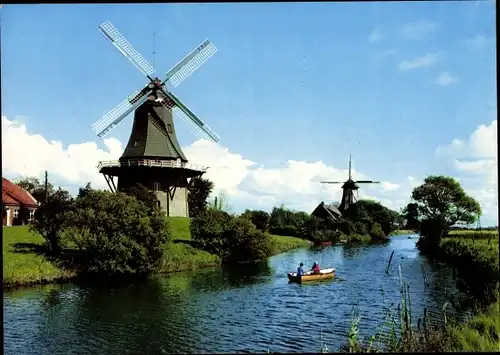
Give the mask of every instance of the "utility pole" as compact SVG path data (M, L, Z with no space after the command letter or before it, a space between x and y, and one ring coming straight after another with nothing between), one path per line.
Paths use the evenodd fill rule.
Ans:
M48 173L49 172L45 171L45 203L47 203L48 199Z

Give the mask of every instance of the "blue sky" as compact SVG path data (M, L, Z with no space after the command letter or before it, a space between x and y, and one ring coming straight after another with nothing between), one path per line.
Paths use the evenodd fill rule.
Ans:
M398 184L409 176L422 178L431 173L458 174L453 165L436 158L436 149L451 143L454 138L466 140L481 125L490 125L496 116L495 33L495 4L484 2L287 3L76 5L55 5L5 6L0 10L2 25L2 116L24 122L30 134L39 134L48 141L59 140L64 146L96 141L98 148L105 150L105 146L89 126L147 81L97 30L96 26L108 19L152 65L153 33L156 32L155 63L159 77L207 37L220 49L206 64L172 91L221 136L220 146L268 169L280 169L287 160L314 163L321 160L327 167L346 168L348 154L353 153L356 169L368 176ZM130 117L109 134L126 145L132 122ZM181 145L190 146L196 139L181 123L176 125ZM449 85L437 85L436 80L441 75Z

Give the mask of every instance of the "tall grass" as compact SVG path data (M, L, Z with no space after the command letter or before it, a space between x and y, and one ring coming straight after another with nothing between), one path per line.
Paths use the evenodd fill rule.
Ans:
M498 239L488 243L488 238L483 238L473 243L473 238L467 238L471 233L455 233L455 235L442 240L434 255L456 268L468 287L469 295L482 297L483 302L496 301L483 312L478 314L464 324L457 324L454 319L449 319L447 313L447 302L442 306L442 314L444 326L440 328L432 327L426 309L424 309L424 317L417 320L416 325L412 318L412 308L408 282L404 282L399 267L400 293L400 301L398 305L398 313L388 307L385 311L386 315L383 325L387 331L377 333L366 340L360 340L358 327L359 317L353 312L347 344L341 346L341 351L354 352L376 352L380 351L397 352L433 352L462 351L500 351L500 304L498 300L499 271L498 244ZM422 276L426 278L425 269ZM481 233L483 237L489 233Z

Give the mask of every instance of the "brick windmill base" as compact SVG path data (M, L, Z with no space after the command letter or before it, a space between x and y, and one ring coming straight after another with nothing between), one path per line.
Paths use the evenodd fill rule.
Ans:
M191 178L200 176L206 172L206 168L175 161L167 160L122 160L120 161L112 161L100 162L98 166L99 172L104 176L109 187L113 192L122 191L140 184L153 191L156 195L159 206L165 212L167 216L176 217L189 217L188 198L188 189ZM118 177L116 185L114 177Z

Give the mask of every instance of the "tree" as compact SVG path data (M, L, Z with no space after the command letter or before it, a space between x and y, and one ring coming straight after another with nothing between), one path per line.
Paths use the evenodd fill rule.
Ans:
M414 230L418 229L419 225L419 219L418 204L416 203L409 203L406 207L402 209L401 214L406 221L405 228L408 229Z
M45 201L46 192L45 191L45 184L40 182L38 178L34 177L26 177L19 179L15 180L15 184L19 186L30 193L37 201L41 203L41 202ZM47 185L47 191L49 196L55 192L54 186L49 182Z
M209 208L212 209L225 212L230 213L232 209L232 205L229 202L229 198L227 194L224 190L221 190L217 196L213 197L209 204Z
M423 184L413 189L412 198L418 206L418 210L421 221L425 223L425 228L420 231L422 236L428 238L432 239L433 243L439 242L440 238L446 235L451 227L458 223L470 224L475 222L481 214L481 208L479 203L473 198L465 193L459 182L451 177L430 175L426 178Z
M199 177L196 177L191 180L190 186L188 188L189 193L188 198L189 217L197 217L201 215L206 209L208 204L208 197L211 193L214 187L213 183L210 180Z
M399 224L399 213L389 209L376 201L363 199L350 206L344 213L345 217L354 222L361 222L366 225L367 229L371 231L373 223L378 223L385 235L389 235L391 231L395 230Z
M269 213L266 212L261 210L249 210L247 209L241 216L241 217L249 219L255 225L257 229L263 231L267 231L269 227L269 223L270 217Z
M31 229L41 234L46 241L47 250L49 254L54 255L59 254L61 250L60 235L61 228L64 223L64 213L70 211L73 207L73 203L74 201L67 190L59 189L48 196L48 200L43 202L39 208L35 211L35 219L30 226Z
M160 210L159 204L155 193L141 184L136 184L135 186L129 187L123 191L125 193L136 198L138 200L143 202L147 208L150 214L155 212L159 212Z

